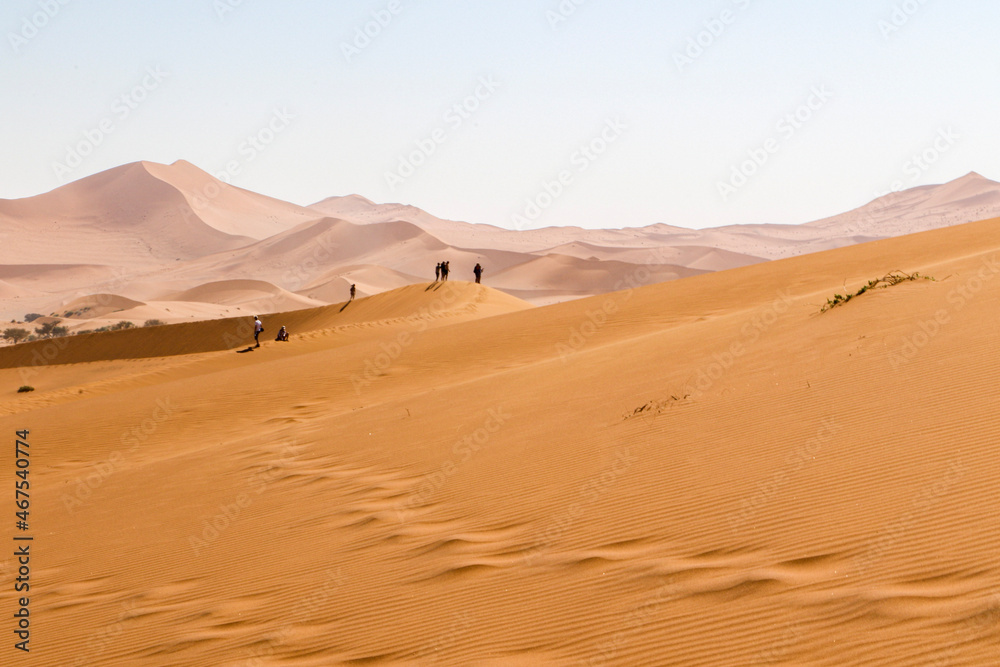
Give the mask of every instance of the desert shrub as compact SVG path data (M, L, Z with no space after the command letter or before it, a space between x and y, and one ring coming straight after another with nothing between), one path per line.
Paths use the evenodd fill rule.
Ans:
M859 296L872 289L877 288L885 288L899 284L906 281L927 280L936 280L932 277L924 276L918 273L908 274L897 270L891 272L880 278L873 279L854 293L849 293L845 295L837 294L827 300L826 304L821 309L822 313L836 306L846 303L855 297Z
M22 385L18 390L18 393L24 393L34 391L34 387L26 385Z
M113 325L111 325L110 329L111 331L133 328L137 325L129 321L122 320Z
M67 327L59 326L58 322L48 322L39 327L34 330L40 337L49 337L64 336L68 331Z
M39 318L43 317L43 315L38 313L29 313L25 315L24 320L26 323L30 323Z
M22 328L12 328L14 327L3 330L2 337L7 340L11 340L15 344L28 337L29 335L29 331Z
M164 322L158 319L149 319L144 322L143 327L147 327L160 326L165 324Z

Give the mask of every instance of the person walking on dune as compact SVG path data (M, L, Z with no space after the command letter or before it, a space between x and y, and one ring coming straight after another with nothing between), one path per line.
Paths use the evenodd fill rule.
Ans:
M355 284L351 284L350 289L350 301L353 301L355 297L356 293L356 286Z
M478 262L474 268L475 279L475 283L480 284L481 282L481 277L484 269Z
M440 280L442 269L442 263L438 262L435 268L435 282L438 282Z
M254 319L254 335L256 346L255 344L256 349L260 347L259 340L259 336L264 330L261 320L255 314Z

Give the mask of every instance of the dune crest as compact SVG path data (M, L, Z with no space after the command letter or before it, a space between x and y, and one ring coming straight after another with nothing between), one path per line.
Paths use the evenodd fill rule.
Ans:
M1000 301L1000 220L993 219L533 308L491 287L464 282L412 285L350 303L266 316L262 348L237 355L250 338L246 317L71 338L46 361L46 343L0 349L0 423L9 430L31 428L36 545L45 556L38 596L31 600L46 664L343 664L986 665L995 663L1000 582L994 507L997 487L995 381L1000 374L993 323ZM936 277L871 291L822 313L825 298L894 269ZM287 344L272 340L282 323L293 332ZM5 588L0 603L13 605L14 590ZM28 381L35 392L15 394Z
M699 230L664 224L616 229L544 228L517 231L442 219L406 204L378 204L358 195L328 198L311 206L300 206L231 186L184 161L167 165L150 162L133 163L81 179L46 194L20 200L0 200L0 232L18 240L0 248L0 317L17 322L30 311L50 315L77 311L68 305L87 294L111 294L145 304L125 311L123 317L139 325L143 318L172 322L229 317L248 310L280 311L343 302L353 283L366 296L433 279L436 263L449 261L454 279L471 280L476 263L484 267L484 282L537 306L612 292L630 284L650 284L719 271L1000 215L1000 185L975 173L940 186L925 186L883 196L852 212L802 225L740 225ZM93 323L71 315L62 324L72 332L88 329Z

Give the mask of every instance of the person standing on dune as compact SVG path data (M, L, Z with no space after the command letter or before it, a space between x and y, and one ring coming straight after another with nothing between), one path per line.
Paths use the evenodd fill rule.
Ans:
M444 261L441 265L441 277L443 281L447 281L450 269L449 268L449 261Z
M474 268L475 279L475 283L480 284L481 282L481 277L484 269L478 262Z
M262 323L258 316L254 315L254 335L256 346L255 344L256 349L260 347L259 340L259 336L264 330Z
M356 293L356 286L355 284L351 284L350 289L350 301L353 301L355 297Z
M436 264L435 271L435 282L438 282L440 280L442 269L442 263L440 262Z

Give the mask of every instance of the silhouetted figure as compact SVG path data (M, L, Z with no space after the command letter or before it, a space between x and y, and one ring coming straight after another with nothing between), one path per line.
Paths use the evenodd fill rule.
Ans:
M442 267L442 263L440 262L436 264L435 271L435 282L439 281L441 277Z
M254 318L254 329L255 347L260 347L259 340L259 336L264 330L261 320L255 315Z
M477 284L481 283L481 278L484 268L478 263L474 266L475 282Z
M279 331L275 340L281 342L285 342L289 341L289 334L287 331L285 326L281 326Z
M350 287L350 301L353 301L355 297L356 293L356 286L357 285L353 284Z
M441 275L443 281L447 281L449 274L450 270L449 265L450 262L446 261L441 263Z

